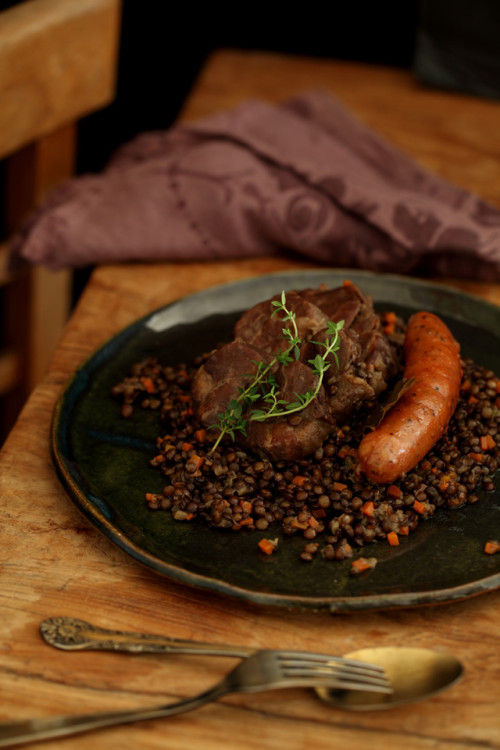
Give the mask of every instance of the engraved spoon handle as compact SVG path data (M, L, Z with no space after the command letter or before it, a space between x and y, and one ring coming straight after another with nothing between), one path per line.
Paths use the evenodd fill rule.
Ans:
M69 617L53 617L43 621L40 626L41 635L48 644L61 650L99 650L136 653L151 653L164 654L175 653L224 656L238 658L244 658L256 650L249 647L207 643L166 637L157 635L118 631L97 627L85 621Z

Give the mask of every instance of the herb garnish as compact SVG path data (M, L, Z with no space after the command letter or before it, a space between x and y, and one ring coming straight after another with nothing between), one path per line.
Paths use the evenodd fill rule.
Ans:
M257 366L256 372L245 377L253 378L248 385L240 388L238 397L229 401L226 410L218 415L216 423L209 428L216 429L220 432L210 452L215 451L224 436L229 435L234 442L236 430L246 436L246 429L249 421L263 422L268 419L286 416L303 410L315 399L319 392L326 372L331 365L326 360L331 354L339 367L337 352L340 346L339 335L344 325L344 319L336 323L331 321L327 322L325 342L312 341L315 345L323 347L324 351L307 362L317 377L316 387L301 394L295 394L297 400L290 402L278 398L279 387L275 377L271 370L277 364L285 367L300 358L300 347L303 342L298 333L295 313L286 307L286 295L282 290L281 301L272 301L271 317L283 312L283 323L290 322L290 327L282 327L282 335L289 344L284 350L276 353L267 365L261 361L254 362ZM261 408L251 408L256 401L264 402Z

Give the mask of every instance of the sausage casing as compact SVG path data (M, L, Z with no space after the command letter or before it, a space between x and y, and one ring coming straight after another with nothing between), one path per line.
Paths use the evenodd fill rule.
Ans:
M404 347L405 364L404 378L416 380L385 417L376 429L363 438L358 449L358 456L361 469L370 480L377 483L391 482L410 470L421 460L443 434L456 407L462 374L459 344L441 319L430 312L419 312L412 316L408 324Z

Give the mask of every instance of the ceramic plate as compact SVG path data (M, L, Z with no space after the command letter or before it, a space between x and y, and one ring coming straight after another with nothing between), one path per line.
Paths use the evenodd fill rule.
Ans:
M482 553L483 544L500 529L499 492L482 494L479 503L454 511L440 510L395 549L382 542L370 546L369 554L378 558L378 566L367 575L350 576L350 561L328 562L318 556L307 565L298 558L305 540L282 536L278 527L271 534L280 538L279 553L262 560L256 549L257 540L271 533L243 532L237 534L209 528L198 522L186 524L173 521L169 512L149 512L144 501L144 492L161 492L165 480L148 464L159 429L158 414L137 409L129 420L121 419L118 402L110 397L110 388L124 377L133 363L153 354L164 364L189 360L230 336L233 323L242 311L284 289L314 287L321 283L337 287L347 276L374 298L376 309L392 309L406 317L421 308L440 314L461 343L463 353L500 374L500 313L497 307L449 288L404 277L340 270L317 270L279 273L213 288L180 300L131 325L106 343L76 372L55 410L52 438L54 460L60 476L72 499L91 521L115 543L143 564L179 582L227 594L258 604L322 608L339 611L415 605L451 601L497 588L500 583L500 555L488 556Z

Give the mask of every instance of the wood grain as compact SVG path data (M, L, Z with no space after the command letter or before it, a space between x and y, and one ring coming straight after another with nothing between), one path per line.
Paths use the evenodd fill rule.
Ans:
M0 14L0 154L1 159L20 147L110 102L114 93L120 6L119 0L28 0Z
M466 669L465 678L448 692L422 703L377 714L340 713L318 702L311 693L299 690L231 697L192 714L44 744L48 748L85 749L160 748L214 750L224 747L249 750L371 748L378 750L480 749L498 747L500 740L498 721L498 661L500 593L488 594L465 602L410 611L369 612L335 616L259 608L174 584L141 567L101 535L80 515L60 486L50 461L48 438L50 417L55 401L76 367L112 334L140 316L180 296L216 284L288 268L304 268L307 264L283 258L208 263L130 264L97 268L68 326L46 377L30 398L0 456L0 610L3 620L0 647L0 719L41 716L155 704L192 694L213 684L233 662L199 657L155 657L97 653L58 653L42 643L37 631L39 621L48 616L67 615L86 618L106 627L165 633L172 636L264 646L322 650L338 653L369 645L405 644L446 650L461 656ZM221 107L238 97L255 94L258 86L240 57L241 85L236 92L237 70L225 73L208 104L203 99L209 92L203 81L215 81L213 66L221 77L227 63L237 59L226 53L212 60L185 112ZM283 83L277 88L270 55L252 56L254 74L262 73L261 89L271 76L275 98L312 75L309 60L301 77L296 60L287 79L282 58L275 60ZM382 98L387 84L384 72L363 68ZM474 290L500 302L500 287L477 285ZM328 63L332 76L340 77L343 65ZM411 78L401 79L401 96L406 97ZM479 143L482 126L478 122L476 138Z

